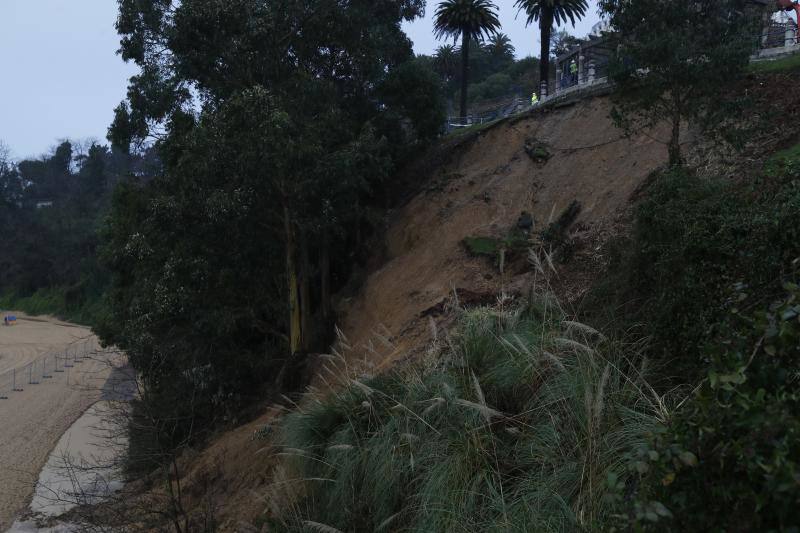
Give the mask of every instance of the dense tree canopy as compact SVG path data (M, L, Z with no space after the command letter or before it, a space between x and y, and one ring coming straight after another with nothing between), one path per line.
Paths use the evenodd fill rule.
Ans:
M649 127L664 121L672 130L668 145L670 165L681 164L681 123L686 120L708 132L721 131L717 126L735 115L733 103L725 92L731 83L741 76L757 43L754 36L759 34L760 12L749 0L721 0L716 2L640 0L636 2L602 0L601 7L610 17L612 25L620 32L619 53L611 65L610 74L617 86L614 115L618 124L627 128Z
M426 61L416 60L400 23L423 14L423 1L357 0L344 4L335 0L185 0L181 2L120 0L119 30L123 57L138 64L141 72L131 80L127 100L119 105L108 137L124 152L153 139L165 165L162 175L145 186L130 185L117 191L103 254L113 275L109 313L99 329L104 340L126 349L150 391L162 395L167 389L204 390L201 401L210 420L264 384L288 385L307 352L325 349L333 329L332 294L344 284L375 222L375 213L389 204L398 186L389 179L415 148L438 134L444 121L440 81Z
M47 292L54 305L47 311L64 313L78 320L88 320L92 316L83 312L90 303L98 303L106 278L96 260L97 231L107 211L111 190L134 170L143 170L147 154L134 155L124 154L94 142L77 142L63 141L48 154L36 159L26 159L15 163L0 153L0 223L7 238L3 240L3 252L0 256L0 296L11 302L32 297L39 291Z

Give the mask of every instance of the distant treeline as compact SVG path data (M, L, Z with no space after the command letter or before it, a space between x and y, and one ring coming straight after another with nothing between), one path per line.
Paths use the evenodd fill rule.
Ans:
M93 142L63 141L48 154L38 158L13 162L4 148L0 154L0 219L2 250L0 254L0 307L15 307L31 312L56 314L89 323L98 314L100 298L109 278L97 260L97 251L100 240L99 229L107 215L111 192L116 184L136 176L141 178L151 175L159 165L153 153L127 154Z

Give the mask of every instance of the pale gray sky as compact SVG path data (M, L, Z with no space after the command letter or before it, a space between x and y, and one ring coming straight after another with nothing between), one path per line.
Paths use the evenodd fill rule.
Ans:
M78 138L95 137L104 142L107 127L113 118L113 109L125 96L128 78L135 72L133 67L124 63L116 54L119 42L114 26L118 3L113 0L0 0L0 115L0 139L9 145L14 156L18 158L44 153L62 137Z
M125 64L116 54L119 44L114 27L118 3L113 0L0 0L0 136L0 140L8 144L14 157L19 158L44 154L62 138L67 137L78 139L93 138L104 141L107 128L113 117L113 109L125 96L128 78L136 72L134 66ZM525 28L523 15L517 18L513 0L494 0L499 7L503 31L510 36L519 56L538 55L539 37L537 27ZM429 0L426 18L404 26L419 53L431 54L439 44L432 36L432 19L438 1ZM590 14L571 32L581 36L587 34L597 20L595 0L590 0Z
M509 35L516 49L518 58L534 55L539 56L540 44L539 31L536 24L529 27L525 27L526 18L523 12L517 15L518 11L514 6L515 0L493 0L499 9L499 16L502 27L501 31ZM432 54L439 45L454 41L436 41L433 36L433 17L439 0L428 0L425 18L403 26L406 32L414 43L416 53ZM600 21L597 12L597 0L589 0L589 9L585 18L577 23L574 29L570 23L560 29L565 29L575 35L582 37L589 33L593 25Z

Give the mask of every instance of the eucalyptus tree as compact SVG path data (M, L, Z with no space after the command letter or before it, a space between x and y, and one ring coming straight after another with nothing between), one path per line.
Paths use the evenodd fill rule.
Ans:
M451 37L455 40L461 37L461 76L460 115L462 119L467 116L467 95L469 80L469 63L470 45L472 41L481 42L486 38L496 34L501 26L498 16L496 5L489 0L444 0L438 4L435 14L434 31L435 38Z
M542 97L546 97L549 92L549 80L551 35L554 25L558 26L569 20L574 27L576 21L581 19L585 15L588 8L587 0L516 0L515 5L520 11L524 11L527 17L526 25L532 25L535 21L539 23L541 42L540 67L540 92Z
M373 211L393 182L388 179L410 144L434 130L427 124L420 128L419 119L436 115L435 83L411 85L426 76L398 72L413 59L412 45L401 25L423 14L425 0L271 0L120 0L117 29L121 37L121 56L140 68L130 83L127 100L117 107L108 138L123 152L142 142L154 142L164 166L159 178L129 187L117 195L109 222L104 256L113 275L109 312L100 329L104 340L126 350L147 386L158 388L200 379L207 394L204 405L212 419L265 384L283 387L298 384L289 378L300 375L304 354L327 349L333 329L316 324L330 324L331 294L346 283L366 233L376 225Z

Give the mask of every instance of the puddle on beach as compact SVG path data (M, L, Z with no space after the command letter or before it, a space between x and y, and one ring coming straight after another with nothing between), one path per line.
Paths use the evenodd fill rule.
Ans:
M127 437L119 422L125 418L113 415L121 408L119 402L99 401L87 410L67 431L61 438L41 472L28 513L28 518L16 521L7 533L68 533L80 531L80 527L72 524L59 524L46 527L37 525L59 516L79 505L89 505L98 503L123 487L119 461L127 445Z

